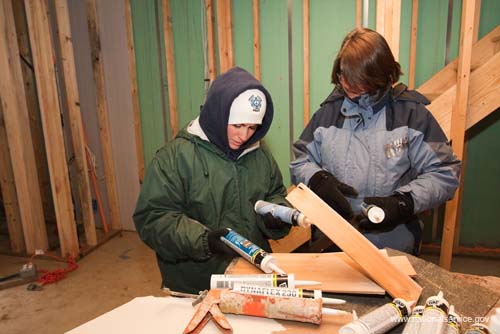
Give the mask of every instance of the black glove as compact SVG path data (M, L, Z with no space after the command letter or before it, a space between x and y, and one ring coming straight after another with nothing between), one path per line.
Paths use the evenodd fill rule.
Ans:
M208 246L211 253L214 254L218 253L219 254L227 254L233 256L237 254L223 242L220 239L220 237L225 236L229 232L229 228L224 228L217 230L208 232Z
M312 176L309 182L309 188L338 213L343 217L348 220L353 217L353 212L351 206L345 196L357 196L357 191L352 187L341 182L331 174L325 171L319 171Z
M385 197L367 197L363 200L367 204L371 204L375 205L379 207L383 210L385 214L385 218L381 223L377 224L370 224L373 225L379 225L376 227L385 228L392 228L399 224L406 223L414 214L414 204L411 195L407 194L396 194L391 196Z
M276 217L275 217L270 213L266 213L266 214L262 216L262 219L266 228L271 229L278 229L282 228L288 224L284 222L280 219Z

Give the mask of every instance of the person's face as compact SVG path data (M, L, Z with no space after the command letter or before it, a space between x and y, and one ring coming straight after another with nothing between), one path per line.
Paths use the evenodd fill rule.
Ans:
M350 99L354 99L360 96L366 92L364 88L362 87L355 87L351 86L344 80L344 76L341 71L339 78L340 78L340 82L344 91L346 94Z
M248 141L252 135L257 131L258 125L256 124L228 124L227 131L229 147L234 150L239 149L241 145Z

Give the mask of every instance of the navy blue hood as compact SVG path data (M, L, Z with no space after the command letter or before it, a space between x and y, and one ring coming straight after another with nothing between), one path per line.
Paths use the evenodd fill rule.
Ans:
M200 125L209 140L224 152L231 159L236 160L243 151L263 138L268 131L271 125L274 111L273 104L270 94L254 76L245 70L239 67L234 67L216 78L212 83L208 91L207 97L205 102L201 109L199 120ZM228 144L227 129L230 110L231 105L235 98L248 89L257 89L265 93L267 105L265 114L262 123L252 137L237 150L231 149Z

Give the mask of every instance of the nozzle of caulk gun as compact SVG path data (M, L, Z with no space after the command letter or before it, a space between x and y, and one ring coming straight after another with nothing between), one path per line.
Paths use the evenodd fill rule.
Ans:
M330 308L322 308L322 315L351 315L351 313L346 311Z
M281 205L261 200L258 200L255 204L254 209L257 214L264 215L270 213L276 218L278 218L284 222L297 226L298 225L305 228L310 226L312 224L303 213L296 209Z

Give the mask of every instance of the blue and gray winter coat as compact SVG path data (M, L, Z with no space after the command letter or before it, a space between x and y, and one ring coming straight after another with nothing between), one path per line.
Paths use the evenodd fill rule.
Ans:
M316 112L298 140L294 144L295 160L290 163L292 182L308 184L311 177L320 170L326 170L343 182L355 188L359 194L357 198L349 199L355 213L360 212L360 204L364 197L379 196L389 196L396 193L407 193L412 196L414 203L414 212L419 213L451 199L458 185L460 162L453 153L444 133L433 116L424 106L430 103L424 96L415 91L409 91L404 84L398 84L377 101L373 101L369 95L363 95L356 101L346 98L340 89L335 89Z

